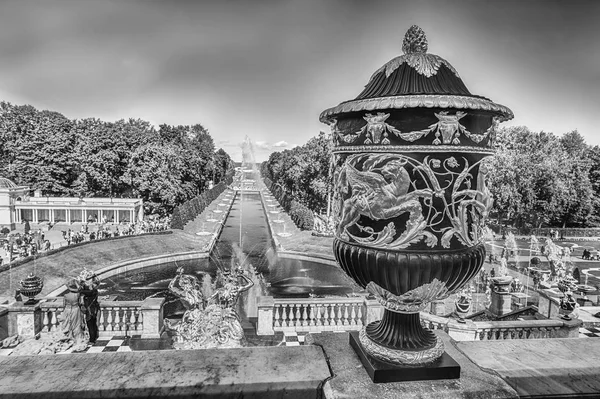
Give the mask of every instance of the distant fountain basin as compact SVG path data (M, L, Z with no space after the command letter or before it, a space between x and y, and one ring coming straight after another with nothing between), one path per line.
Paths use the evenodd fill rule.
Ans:
M200 236L204 236L213 235L213 233L212 232L200 231L201 232L197 232L196 235Z
M271 211L269 211L269 213L274 214L279 214L280 212L281 211L273 210Z
M280 220L278 219L276 220L272 220L272 223L279 223L277 224L281 223L284 223L284 220Z
M276 234L280 237L288 237L292 236L292 233L284 232Z

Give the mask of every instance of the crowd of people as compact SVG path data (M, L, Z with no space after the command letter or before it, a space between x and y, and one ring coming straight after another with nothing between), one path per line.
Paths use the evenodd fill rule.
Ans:
M39 252L48 251L58 246L69 245L76 244L87 241L106 239L114 237L144 234L164 231L170 228L170 218L151 218L140 222L115 225L106 223L107 224L86 223L81 225L81 229L70 228L61 231L64 241L53 245L51 241L46 237L46 233L41 230L32 230L22 233L12 234L5 238L0 239L0 247L3 251L0 255L0 267L4 261L11 262L20 258L35 255Z

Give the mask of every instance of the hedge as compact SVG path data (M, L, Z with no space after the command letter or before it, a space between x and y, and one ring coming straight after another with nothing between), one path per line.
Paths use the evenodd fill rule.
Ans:
M502 226L491 222L488 226L497 234L507 233L511 232L516 235L529 235L542 236L546 237L550 235L550 230L559 231L559 236L568 237L600 237L600 228L558 228L554 227L534 228L519 228Z
M174 208L171 221L171 228L182 230L187 223L195 219L200 214L233 182L233 178L230 174L228 177L216 185L211 189L206 191Z
M265 184L278 201L282 208L286 211L299 229L304 230L312 230L314 227L314 216L312 211L308 207L294 199L291 195L286 192L279 186L274 185L272 181L268 178L264 178L263 180Z

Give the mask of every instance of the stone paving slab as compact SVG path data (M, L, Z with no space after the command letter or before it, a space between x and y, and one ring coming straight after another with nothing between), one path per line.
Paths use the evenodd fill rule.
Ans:
M292 347L267 347L209 350L151 351L123 353L117 352L86 354L7 357L0 358L0 398L84 399L122 397L134 398L151 397L184 398L200 397L213 398L320 398L323 382L331 376L322 349L315 346L296 346Z
M484 368L495 372L514 388L521 398L600 397L600 347L597 340L583 339L549 339L545 340L478 341L457 343L457 347L463 352L475 363Z

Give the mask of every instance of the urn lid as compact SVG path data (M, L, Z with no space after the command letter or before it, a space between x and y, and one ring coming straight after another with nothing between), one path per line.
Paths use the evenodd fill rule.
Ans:
M40 278L32 273L30 273L27 278L21 281L21 286L24 288L29 288L38 287L42 282L41 278Z
M337 106L326 110L320 115L320 120L325 123L330 122L339 115L354 112L414 108L426 108L468 110L479 110L490 113L500 121L505 121L513 118L513 113L509 108L493 102L487 98L472 94L468 89L453 66L445 59L437 55L428 53L428 43L424 31L416 25L412 25L408 30L405 35L402 47L404 54L397 57L386 63L373 74L362 92L353 100L343 102Z

